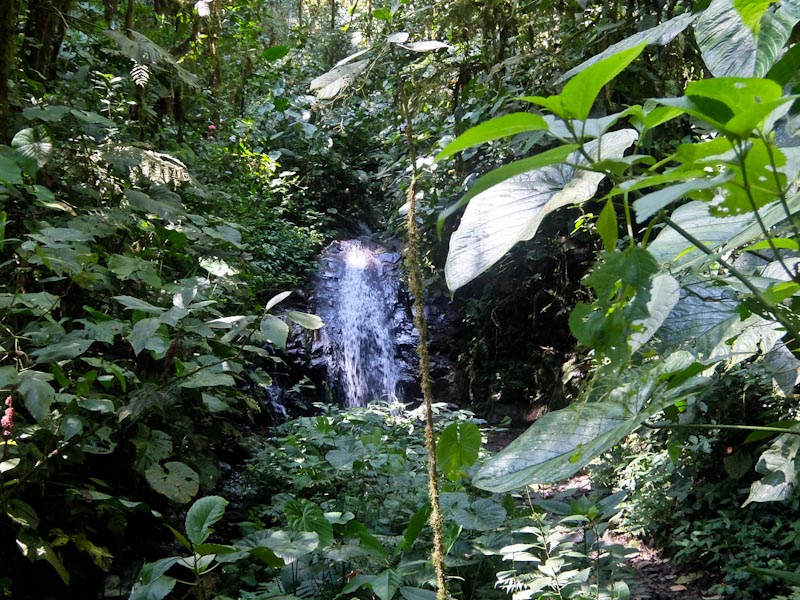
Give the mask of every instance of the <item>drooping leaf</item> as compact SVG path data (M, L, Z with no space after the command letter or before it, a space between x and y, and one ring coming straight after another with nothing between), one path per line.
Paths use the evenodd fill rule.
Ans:
M648 317L633 322L635 329L629 340L631 351L635 352L651 339L661 326L680 298L680 285L669 273L660 273L653 278L650 294L650 299L647 303Z
M673 386L658 379L668 374L681 372L693 364L693 358L685 354L674 353L641 379L631 372L631 380L614 388L603 401L574 404L566 408L546 414L506 448L492 457L480 468L473 481L477 487L497 493L503 493L535 483L549 483L559 481L576 473L594 458L613 446L640 426L642 422L674 403L704 383L704 379L693 377Z
M169 52L139 32L129 29L125 31L109 30L103 32L116 43L123 54L138 64L158 66L170 66L184 83L194 88L198 86L197 77L182 67Z
M445 271L448 287L454 291L487 270L518 242L532 238L546 215L563 206L581 203L592 198L605 174L576 169L566 163L534 170L513 177L475 196L467 207L458 229L452 236ZM634 130L627 129L612 132L585 145L586 153L595 158L620 157L638 136ZM578 165L586 164L584 157L575 152L569 161Z
M436 447L437 463L445 476L454 481L458 481L465 474L467 469L477 461L482 441L480 430L476 424L468 421L460 421L451 424L441 433Z
M461 199L440 213L437 223L437 230L441 233L445 220L464 206L474 197L515 176L548 166L563 163L580 147L576 144L568 144L541 153L534 156L516 161L493 170L478 179Z
M197 500L190 508L185 518L185 527L186 535L191 543L196 545L205 542L213 531L211 527L223 517L228 501L221 497L217 496L207 496Z
M189 502L199 491L199 474L183 462L173 461L163 465L155 464L145 470L145 477L149 485L157 492L167 496L170 500L182 504Z
M666 45L696 20L697 16L691 13L683 13L655 27L637 33L608 47L607 49L568 71L555 82L561 83L593 65L624 50L628 50L643 44L648 45L653 44Z
M19 373L19 385L18 390L23 399L25 407L38 423L42 424L50 420L50 407L55 398L55 390L48 382L54 378L51 374L38 371L26 370Z
M797 459L800 452L800 434L786 434L779 435L774 441L761 455L756 466L756 471L765 476L751 485L750 493L743 507L753 502L762 502L783 501L791 495L797 485L798 479L798 466ZM793 431L800 431L800 426L796 425L790 428Z
M264 337L270 342L275 345L278 349L285 350L289 329L285 322L273 315L268 314L262 318L260 325L260 330Z
M312 80L309 87L311 91L315 91L318 98L322 100L332 99L339 95L342 91L351 85L357 76L369 67L370 61L366 59L350 63L342 64L333 68L324 74Z

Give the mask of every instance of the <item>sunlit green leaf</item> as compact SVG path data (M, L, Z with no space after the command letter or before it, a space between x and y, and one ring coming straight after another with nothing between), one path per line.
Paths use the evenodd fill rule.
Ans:
M548 125L540 115L529 113L519 112L497 117L467 130L444 148L436 157L437 162L467 148L506 137L537 130L548 130Z
M187 513L185 520L185 527L186 535L190 542L196 545L205 542L213 531L211 527L223 517L228 501L221 497L217 496L206 496L195 501Z

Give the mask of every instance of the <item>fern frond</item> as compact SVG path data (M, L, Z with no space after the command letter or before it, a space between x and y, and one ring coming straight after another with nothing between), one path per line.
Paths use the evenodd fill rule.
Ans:
M150 70L148 66L134 62L134 65L130 72L131 77L136 85L139 87L145 87L149 81L150 77Z

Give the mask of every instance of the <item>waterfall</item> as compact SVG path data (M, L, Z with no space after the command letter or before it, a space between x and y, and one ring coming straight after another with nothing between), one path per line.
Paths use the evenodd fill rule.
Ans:
M332 245L323 255L323 269L316 286L316 311L323 319L326 325L320 331L317 354L325 365L325 377L329 391L334 400L347 407L362 406L377 400L390 401L403 399L402 381L415 379L400 346L412 343L406 310L399 298L400 255L365 240L349 240Z

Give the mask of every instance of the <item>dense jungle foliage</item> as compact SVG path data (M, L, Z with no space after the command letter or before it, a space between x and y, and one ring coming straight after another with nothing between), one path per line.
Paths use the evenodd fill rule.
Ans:
M86 598L313 599L666 598L800 598L797 395L800 278L799 4L797 0L616 1L566 0L239 0L3 0L0 7L0 421L0 597L26 600ZM325 326L303 302L319 251L335 238L365 234L404 239L412 232L409 272L421 266L430 306L449 305L458 323L430 348L453 366L432 405L383 403L347 410L321 403L289 349L298 334ZM647 581L640 564L645 544L678 570ZM501 451L488 450L510 421L531 426ZM273 400L278 385L296 400L287 416ZM427 416L435 417L435 449L423 431Z

